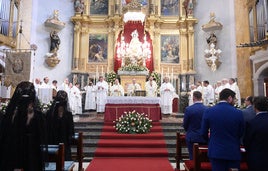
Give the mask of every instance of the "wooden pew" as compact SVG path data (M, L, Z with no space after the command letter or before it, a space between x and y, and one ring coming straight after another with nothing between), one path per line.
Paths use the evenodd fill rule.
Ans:
M45 171L73 171L73 169L75 165L73 161L65 161L64 146L64 144L63 143L59 143L59 145L48 145L48 158L46 162L45 163ZM47 147L43 146L42 147L43 152L46 152L46 148Z
M212 169L211 162L210 164L209 159L207 155L208 150L208 146L206 145L201 145L201 147L198 143L194 143L193 148L193 160L189 160L185 161L185 170L188 171L211 171ZM240 167L240 171L248 171L248 167L247 167L245 155L245 151L243 147L241 147L241 153L242 157ZM234 169L236 168L231 168Z
M180 169L180 163L186 161L184 160L189 160L189 155L186 153L181 152L184 151L181 149L185 149L186 150L187 148L185 136L185 134L183 134L178 131L176 133L177 140L176 143L176 153L175 157L176 161L176 170L179 171L180 171L181 167Z
M78 162L78 171L84 171L83 166L83 160L84 156L83 151L83 132L77 132L79 133L75 133L75 134L72 138L72 146L76 146L76 154L71 156L73 160Z

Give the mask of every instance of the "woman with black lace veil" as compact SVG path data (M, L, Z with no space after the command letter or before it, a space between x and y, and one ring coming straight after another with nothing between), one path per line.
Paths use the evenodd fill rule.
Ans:
M12 171L15 169L22 169L25 171L39 171L43 170L43 154L40 147L41 144L46 144L46 131L45 118L44 116L37 106L35 89L33 83L25 81L18 84L12 97L7 107L6 113L4 114L3 119L1 123L0 134L0 170L7 171Z
M73 117L72 113L68 110L68 96L66 92L62 90L58 91L56 96L50 108L47 113L47 117L48 139L48 143L51 144L55 144L64 143L65 147L65 160L71 160L71 145L72 137L74 134L74 126Z

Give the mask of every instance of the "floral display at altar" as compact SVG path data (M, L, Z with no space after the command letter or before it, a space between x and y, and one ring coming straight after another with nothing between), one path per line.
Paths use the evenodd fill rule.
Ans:
M116 123L114 127L118 133L139 134L141 134L148 133L152 127L152 120L149 119L147 115L143 113L141 114L135 111L129 112L124 112L125 115L120 116L120 117L113 122Z
M111 72L106 74L106 81L109 83L113 84L114 83L116 78L117 78L117 74L113 71Z

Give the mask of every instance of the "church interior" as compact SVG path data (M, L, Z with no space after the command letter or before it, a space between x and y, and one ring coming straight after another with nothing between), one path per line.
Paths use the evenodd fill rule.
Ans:
M258 1L254 0L242 1L213 2L205 1L199 2L195 0L178 0L166 1L144 0L132 2L116 0L107 2L90 0L80 2L75 0L59 2L51 1L45 3L40 0L28 2L17 0L1 0L1 30L0 45L2 84L16 86L20 80L28 80L32 81L36 78L43 79L46 75L52 80L57 80L61 83L67 76L74 82L79 82L82 87L86 85L89 78L96 80L99 75L108 75L115 72L120 78L120 70L128 69L132 57L135 61L135 65L143 66L148 69L148 74L155 73L161 77L169 76L179 95L189 91L189 86L197 81L208 80L211 85L224 78L235 78L240 89L243 98L249 95L267 95L267 65L266 61L267 51L267 0ZM15 65L7 60L19 52L28 52L28 54L19 54L29 56L25 61L23 70L18 68L12 71L8 65ZM142 45L141 49L133 49L129 50L130 40L134 31L137 31L139 41ZM56 33L58 42L52 38L52 32ZM58 46L53 52L51 46ZM221 8L224 4L228 8ZM134 53L139 55L130 57Z
M164 77L168 77L178 96L178 101L173 109L182 113L184 108L188 105L188 97L192 85L206 80L214 87L218 81L233 78L239 87L242 101L248 96L268 96L268 0L219 0L215 1L205 0L87 0L0 0L0 67L1 85L0 98L10 98L18 84L22 81L28 81L33 82L37 79L49 78L50 82L56 79L59 86L68 78L73 85L79 82L81 89L90 83L96 84L101 75L105 78L110 88L117 77L125 91L134 78L141 87L140 96L144 96L145 85L148 80L149 76L153 76L159 88L164 81ZM99 165L103 165L102 161L93 160ZM96 155L101 155L102 151L96 150ZM172 163L177 163L177 169L181 165L172 159ZM181 118L176 118L175 122L182 122ZM94 126L101 127L97 121ZM111 110L115 110L115 106L111 106Z

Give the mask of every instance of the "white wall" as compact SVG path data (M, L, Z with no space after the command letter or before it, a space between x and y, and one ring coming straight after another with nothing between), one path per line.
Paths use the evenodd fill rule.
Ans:
M194 13L195 17L199 20L195 28L196 32L195 33L195 68L197 72L197 79L202 81L207 80L212 84L223 78L237 77L236 72L237 74L236 67L236 56L235 33L235 23L234 4L233 0L219 0L215 1L207 0L197 1ZM207 44L205 39L209 37L208 33L207 33L202 30L202 25L208 23L210 19L210 12L214 12L216 17L215 21L220 22L223 26L222 30L216 32L217 40L217 47L222 50L221 57L220 55L220 60L222 63L216 72L212 72L206 63L204 55L205 55L204 50L209 48Z
M50 84L54 79L61 83L65 77L71 73L72 60L73 50L73 25L70 20L74 13L73 0L45 0L47 1L41 0L33 0L32 5L33 5L32 12L32 20L31 31L31 36L30 40L31 44L36 44L38 47L36 54L34 58L34 66L32 75L33 79L38 77L42 79L47 75L50 79ZM47 18L52 18L54 10L59 10L59 20L66 23L65 28L61 30L58 34L61 40L61 43L58 52L58 58L61 60L59 64L52 68L48 66L45 62L46 57L44 56L49 52L50 46L50 36L49 30L43 25ZM28 10L24 12L29 12Z

